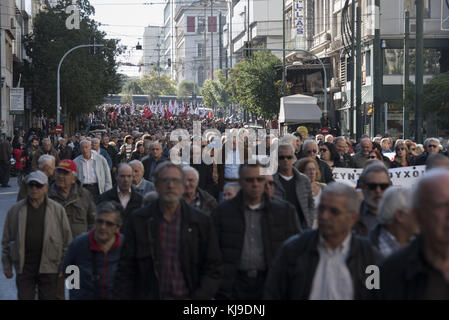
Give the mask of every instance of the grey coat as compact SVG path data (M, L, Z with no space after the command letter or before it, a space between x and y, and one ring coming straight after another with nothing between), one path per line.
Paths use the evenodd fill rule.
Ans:
M312 228L314 220L315 211L314 210L314 202L312 190L311 185L309 179L305 175L301 173L295 168L292 169L294 173L296 181L296 193L298 201L300 205L306 221L308 228ZM279 199L286 200L286 192L280 180L279 172L278 172L272 176L275 183L275 192L274 196Z
M98 182L99 192L101 194L111 189L112 187L112 181L109 167L107 162L105 158L96 152L97 151L92 150L92 158L95 164L95 171L97 178ZM78 178L80 181L84 180L80 177L83 177L83 167L82 163L83 155L80 155L73 160L76 163L78 171Z

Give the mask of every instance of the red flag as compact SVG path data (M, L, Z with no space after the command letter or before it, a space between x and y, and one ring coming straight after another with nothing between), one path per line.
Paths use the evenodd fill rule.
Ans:
M183 118L185 118L187 114L188 108L186 103L185 108L183 115Z
M209 112L208 117L210 119L212 119L212 112Z
M146 105L144 113L142 117L144 119L146 119L152 116L152 112L150 108L147 106Z

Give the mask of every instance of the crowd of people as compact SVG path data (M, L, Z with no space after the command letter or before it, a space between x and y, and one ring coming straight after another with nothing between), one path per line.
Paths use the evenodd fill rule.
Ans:
M262 175L264 164L250 162L245 124L196 114L152 115L143 119L144 110L106 105L99 107L89 118L88 131L69 136L37 138L32 132L28 135L18 131L10 144L4 137L0 142L0 169L5 173L13 150L16 168L20 171L17 203L8 211L2 237L2 260L5 277L12 278L15 272L19 299L49 299L64 299L66 269L76 265L80 271L80 287L69 291L69 299L220 299L243 300L276 299L346 300L355 299L448 299L449 295L449 161L447 147L437 138L427 138L422 146L410 140L394 139L388 136L362 137L357 141L344 136L309 135L300 130L278 137L267 133L264 147L267 154L276 150L278 165L274 175ZM179 142L170 140L171 132L179 127L192 133L194 120L202 121L202 129L215 128L222 134L221 139L203 139L199 150L191 148L191 155L206 150L219 150L221 161L177 164L170 161L170 151ZM388 168L426 165L426 172L412 188L393 187ZM333 179L333 168L363 168L356 189ZM372 290L366 286L367 266L380 266L380 287ZM237 140L226 141L225 129L238 130ZM9 185L2 173L2 186ZM276 142L277 150L269 149Z

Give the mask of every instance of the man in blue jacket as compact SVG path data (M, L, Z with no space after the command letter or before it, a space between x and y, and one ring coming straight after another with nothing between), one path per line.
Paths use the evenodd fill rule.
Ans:
M78 267L80 276L79 289L73 289L69 290L70 300L101 300L110 299L112 290L113 281L120 257L120 253L123 241L123 237L120 233L121 217L122 206L115 201L101 203L97 208L97 212L95 222L95 227L89 232L83 234L75 238L69 247L63 262L63 272L70 265Z

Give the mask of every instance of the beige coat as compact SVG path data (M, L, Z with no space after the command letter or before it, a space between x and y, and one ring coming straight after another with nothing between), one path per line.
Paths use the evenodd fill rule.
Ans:
M63 258L72 239L70 225L64 208L56 202L46 197L47 204L46 208L44 226L44 231L43 248L39 270L39 273L59 273ZM11 269L13 264L17 274L21 274L23 269L25 256L25 241L27 210L27 200L25 199L17 203L8 211L4 227L2 242L2 262L4 270Z

